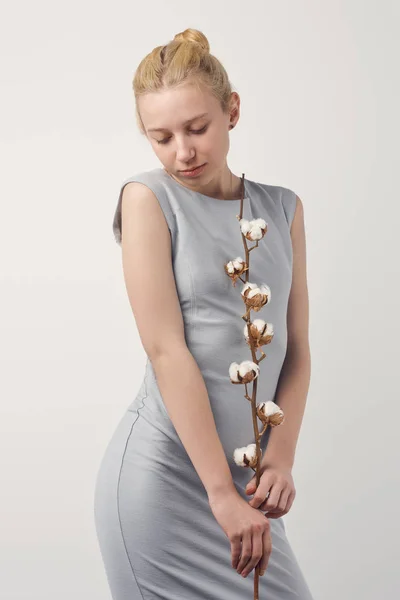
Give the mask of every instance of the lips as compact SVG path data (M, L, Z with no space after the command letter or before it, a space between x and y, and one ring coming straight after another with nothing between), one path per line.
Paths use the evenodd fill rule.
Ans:
M204 165L205 163L204 162L203 164L193 167L189 169L184 170L180 170L180 172L190 172L195 170Z

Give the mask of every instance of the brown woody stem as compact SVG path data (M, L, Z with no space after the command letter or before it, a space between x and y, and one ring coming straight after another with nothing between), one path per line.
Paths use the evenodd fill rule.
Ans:
M261 461L260 440L262 434L265 430L260 434L258 427L256 404L256 398L258 378L254 378L253 382L251 399L248 395L246 385L245 392L245 396L251 403L254 434L256 446L256 489L260 481L260 465ZM258 365L264 357L259 360L257 358L253 339L251 335L250 328L251 321L250 316L251 307L248 307L245 314L242 318L247 322L249 341L253 362ZM249 249L247 245L247 239L242 232L242 237L245 253L245 260L248 268L245 273L246 279L246 284L249 280L250 262L250 251L258 246L258 239L254 246ZM255 569L254 580L254 600L259 600L259 583L260 563L258 563ZM240 214L236 216L239 220L243 218L244 183L244 174L242 174L242 190L240 206Z

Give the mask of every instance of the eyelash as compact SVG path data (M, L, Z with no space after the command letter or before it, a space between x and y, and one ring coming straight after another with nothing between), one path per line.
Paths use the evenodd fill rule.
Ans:
M191 130L191 133L198 134L198 135L203 133L207 130L207 126L204 126L202 129L198 130ZM157 140L155 141L159 144L166 144L169 142L170 138L165 139L167 140Z

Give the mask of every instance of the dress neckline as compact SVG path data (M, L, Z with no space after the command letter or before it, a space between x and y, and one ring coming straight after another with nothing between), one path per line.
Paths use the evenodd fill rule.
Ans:
M222 204L226 204L232 202L240 202L241 198L235 199L231 199L225 200L209 196L195 190L193 190L183 185L174 179L164 168L160 168L160 170L168 179L168 180L173 182L177 186L181 189L197 194L206 199ZM244 200L249 199L249 195L246 188L246 178L244 178Z

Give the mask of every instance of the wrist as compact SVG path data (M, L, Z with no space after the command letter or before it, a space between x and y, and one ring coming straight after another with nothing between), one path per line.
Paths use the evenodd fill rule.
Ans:
M231 495L238 494L237 490L234 484L233 479L231 482L227 482L213 487L206 490L207 492L209 503L215 502L222 498L226 498Z
M294 460L290 458L286 457L275 457L272 455L264 455L264 456L261 462L261 467L263 470L267 468L278 468L290 471L292 471L294 464Z

